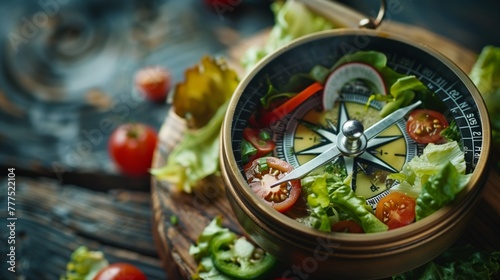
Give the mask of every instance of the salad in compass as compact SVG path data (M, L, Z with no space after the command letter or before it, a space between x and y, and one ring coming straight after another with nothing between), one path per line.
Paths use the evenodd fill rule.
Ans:
M343 56L330 66L316 65L308 72L295 74L282 84L274 84L268 80L266 93L255 103L242 131L242 137L237 152L249 188L270 207L270 211L278 211L306 225L322 231L352 233L370 233L396 229L421 220L453 201L466 186L480 154L481 144L477 142L481 135L481 123L469 104L460 100L459 92L453 89L443 90L438 83L425 83L427 69L404 68L404 63L397 69L389 66L387 54L376 51L357 51Z

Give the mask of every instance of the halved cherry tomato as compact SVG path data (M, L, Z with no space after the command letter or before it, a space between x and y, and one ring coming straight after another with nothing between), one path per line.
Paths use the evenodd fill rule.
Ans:
M351 220L343 220L336 223L332 226L332 232L336 232L353 233L364 233L363 229L360 225L355 222Z
M381 199L377 204L375 214L377 218L387 225L388 225L389 229L393 229L401 227L412 223L415 219L415 207L416 203L414 198L399 192L392 192L386 196Z
M301 187L300 180L294 180L287 182L275 187L271 188L270 185L275 182L293 169L293 166L283 160L273 157L261 157L245 165L244 169L247 181L254 192L268 204L278 211L283 213L289 210L295 204L299 197L301 192Z
M245 128L243 132L243 136L245 140L252 144L252 146L257 149L257 153L251 157L249 161L265 156L272 152L275 147L275 143L270 138L269 134L263 130L252 128Z
M439 112L431 110L425 109L418 109L410 112L409 118L407 122L406 129L410 137L416 141L417 143L421 143L425 144L430 143L435 143L442 139L440 132L445 129L449 125L447 121L443 115Z
M127 280L131 279L138 280L146 280L147 278L143 272L138 268L132 264L124 263L114 263L99 271L97 275L95 276L93 280Z

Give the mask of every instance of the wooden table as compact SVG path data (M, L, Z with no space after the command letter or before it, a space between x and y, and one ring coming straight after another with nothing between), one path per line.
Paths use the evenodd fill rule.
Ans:
M154 215L154 233L160 256L167 274L173 279L187 278L195 272L197 265L195 261L188 253L189 246L194 243L205 226L217 215L223 216L225 226L230 228L237 232L242 232L225 196L224 186L220 178L208 178L205 189L192 194L178 193L168 183L153 180L152 187L152 204ZM481 249L500 251L500 231L497 227L500 223L500 176L492 167L486 182L482 199L476 213L464 235L461 241L471 243ZM477 57L476 54L444 38L425 30L395 22L386 22L381 26L380 30L402 36L435 48L451 59L468 74ZM176 139L182 135L182 130L174 129L164 124L161 134L163 133L162 144L158 150L153 165L158 167L163 165L170 149L175 145ZM266 31L261 34L243 42L231 50L229 56L239 58L249 45L260 44L267 35ZM360 15L347 9L341 16L335 15L337 21L342 19L344 25L353 26L357 23ZM177 224L170 221L173 216L177 217Z
M7 178L0 179L0 183L5 191L0 192L0 207L5 210L0 212L0 218L4 221L2 227L6 226L8 217L7 206L15 207L15 237L16 273L10 273L7 269L9 265L2 256L0 279L6 280L25 279L48 280L59 279L65 272L71 254L78 246L85 246L92 250L101 250L110 263L125 262L136 265L146 274L149 280L158 280L167 278L160 262L151 232L152 224L151 202L149 193L122 189L116 189L107 193L94 191L79 186L64 184L52 179L24 177L16 174L16 185L15 206L7 203ZM0 233L0 239L6 245L15 245L7 243L9 231L2 229ZM7 247L2 244L1 251L6 253Z

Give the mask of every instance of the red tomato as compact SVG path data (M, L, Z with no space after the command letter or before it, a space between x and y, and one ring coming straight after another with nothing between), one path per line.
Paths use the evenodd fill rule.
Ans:
M151 167L153 156L156 146L158 140L156 131L152 128L144 124L136 123L129 123L119 126L111 135L108 144L108 150L112 159L123 173L133 176L139 176L146 175Z
M135 76L135 84L140 93L144 95L148 99L155 102L161 102L165 101L171 86L171 76L170 72L166 69L160 66L149 66L139 70Z
M146 276L140 269L133 265L125 263L114 263L103 269L99 271L97 275L95 276L93 280L147 280Z
M261 134L265 132L263 132L259 129L251 128L245 128L243 134L244 139L250 143L257 149L257 153L250 159L250 161L257 158L263 157L267 155L274 150L275 146L275 143L270 139L265 139L267 138L261 136Z
M389 229L393 229L401 227L412 223L415 219L415 206L416 204L415 199L402 193L398 192L392 192L386 196L381 199L377 204L375 214L377 218L387 225Z
M355 222L351 220L343 220L336 223L332 226L332 231L335 232L354 233L364 233L364 231L362 227Z
M437 142L442 139L440 132L444 129L449 125L447 121L443 115L439 112L431 110L423 109L418 109L411 112L409 118L407 122L406 129L410 137L418 143L424 143L422 144L433 143Z
M301 191L301 187L300 180L294 180L287 182L275 187L271 188L270 185L275 182L293 169L293 167L288 163L280 159L273 157L262 157L264 158L259 158L247 164L244 168L247 180L247 181L254 192L268 204L278 211L283 213L289 210L299 198Z

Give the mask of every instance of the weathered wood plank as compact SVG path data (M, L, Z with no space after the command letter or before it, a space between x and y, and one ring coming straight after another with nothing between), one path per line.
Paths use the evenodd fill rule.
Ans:
M71 252L83 244L93 250L102 250L110 262L127 262L137 265L148 275L148 279L166 279L166 273L162 268L158 258L156 246L152 236L152 222L150 193L122 190L118 190L108 193L98 192L70 185L61 185L52 180L16 177L16 253L16 274L7 274L7 262L0 263L1 274L3 279L20 279L21 275L27 279L57 279L63 274ZM0 207L7 210L7 192L0 192ZM7 240L7 231L2 230L0 238L2 242ZM1 211L0 218L6 220L7 211ZM1 184L7 186L6 180L2 180Z

